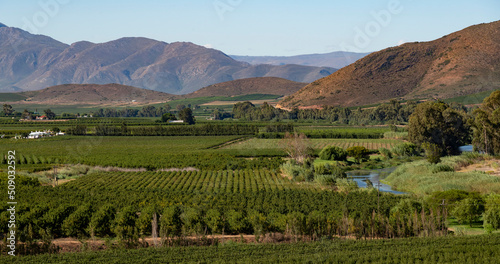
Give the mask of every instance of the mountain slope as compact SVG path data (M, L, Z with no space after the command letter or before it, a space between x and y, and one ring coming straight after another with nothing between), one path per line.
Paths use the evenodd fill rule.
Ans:
M90 84L66 84L50 87L36 91L23 92L19 94L28 98L24 102L34 104L39 103L41 104L56 105L93 104L106 105L129 104L141 104L163 102L170 100L176 96L164 93L150 90L117 84L108 84L104 85Z
M116 83L165 92L179 94L186 94L212 84L244 78L270 76L284 78L302 82L310 82L333 73L336 69L325 67L289 66L254 66L244 62L236 61L220 51L185 42L167 43L145 38L123 38L109 42L96 44L83 41L68 45L64 44L45 36L31 34L20 29L0 26L0 91L36 90L55 85L71 83L81 84L90 83L101 84Z
M318 54L310 54L291 56L249 56L229 55L234 59L240 61L246 62L254 65L263 64L279 65L290 64L295 64L308 66L327 67L332 67L338 69L344 67L369 54L369 53L340 52L339 52L330 52L332 53Z
M234 96L256 94L290 95L306 85L308 83L303 83L295 82L281 78L273 77L260 77L256 78L252 78L242 79L210 85L192 93L185 95L186 98L206 97L213 96L225 96L229 97Z
M280 102L280 106L286 108L296 107L331 105L356 106L376 103L393 98L415 99L426 98L447 98L471 94L500 88L500 21L473 26L433 41L420 43L409 43L375 52L340 70L327 77L313 82L296 93Z

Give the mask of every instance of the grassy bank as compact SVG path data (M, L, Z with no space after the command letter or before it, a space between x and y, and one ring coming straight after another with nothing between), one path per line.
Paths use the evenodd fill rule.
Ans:
M444 157L440 163L436 164L431 164L425 160L417 161L401 165L391 174L384 181L396 190L421 194L430 194L436 191L443 191L455 189L469 191L474 191L482 193L500 193L500 177L487 172L478 170L474 171L459 172L459 170L469 165L480 162L491 157L472 153L468 153L458 156L448 157Z

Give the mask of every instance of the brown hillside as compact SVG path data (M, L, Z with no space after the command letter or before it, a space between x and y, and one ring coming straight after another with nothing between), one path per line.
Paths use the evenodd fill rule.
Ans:
M175 96L170 94L128 86L117 84L107 84L103 85L91 84L66 84L46 88L42 90L21 93L22 95L27 96L26 103L61 104L61 105L70 104L89 104L110 105L133 104L143 104L157 102L164 102L173 98Z
M282 101L279 106L287 108L296 107L306 107L328 105L355 106L377 103L393 98L415 99L428 98L447 98L466 95L488 90L500 89L500 21L491 23L476 25L429 42L415 43L409 43L396 47L389 48L369 55L348 66L341 69L331 75L314 82Z
M208 86L185 96L188 98L215 96L233 96L253 94L262 94L285 95L290 95L296 92L303 87L307 85L307 83L296 82L276 77L259 77L255 78L242 79L220 83Z

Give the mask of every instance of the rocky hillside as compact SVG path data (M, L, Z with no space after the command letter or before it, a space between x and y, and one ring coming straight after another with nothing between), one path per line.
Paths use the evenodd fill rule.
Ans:
M185 95L186 98L204 97L213 96L234 96L256 94L291 95L306 85L308 83L301 83L275 77L258 77L256 78L252 78L242 79L211 85L189 94Z
M436 98L448 98L472 94L483 91L500 89L500 21L491 23L476 25L448 35L434 41L409 43L375 52L340 70L327 77L313 82L296 93L280 102L279 106L284 108L301 107L320 107L324 105L356 106L377 103L393 98L413 99Z
M176 94L186 94L212 84L244 78L257 77L278 77L301 82L310 82L329 75L336 70L328 67L313 67L298 65L273 66L269 65L253 65L235 60L220 51L185 42L167 43L145 38L124 38L104 43L94 43L83 41L68 45L43 35L33 35L20 29L9 27L0 27L0 92L27 90L37 90L56 85L72 83L79 84L93 83L98 84L116 83Z
M27 98L23 102L31 104L65 105L86 104L113 105L130 104L128 105L139 104L144 104L162 102L173 99L175 96L170 94L144 89L117 84L95 85L97 84L68 84L49 87L41 90L19 93Z

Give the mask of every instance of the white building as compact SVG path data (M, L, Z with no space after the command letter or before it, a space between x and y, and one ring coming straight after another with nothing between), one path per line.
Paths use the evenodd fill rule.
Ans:
M50 134L50 133L45 131L41 132L43 131L37 131L33 132L33 130L28 136L29 139L35 139L47 136L51 135Z

